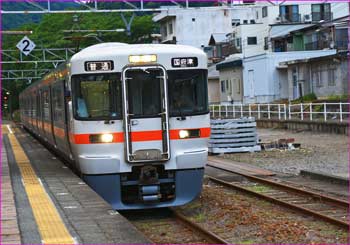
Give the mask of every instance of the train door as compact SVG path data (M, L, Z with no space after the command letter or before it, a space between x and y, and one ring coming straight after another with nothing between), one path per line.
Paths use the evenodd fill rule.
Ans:
M44 92L43 92L42 88L38 91L39 95L39 104L40 108L39 121L39 134L44 138L45 138L44 121L44 104L43 100L44 96Z
M68 137L65 124L65 120L64 89L64 82L65 81L61 80L52 85L52 108L53 122L54 138L56 143L59 150L69 155L70 151L69 153L68 141L67 139Z
M128 67L123 70L122 82L123 88L123 107L126 159L130 162L148 162L165 161L170 159L169 138L169 118L167 96L167 91L166 72L164 68L160 66L142 66L138 67Z
M40 134L40 130L41 118L41 113L40 96L40 90L36 90L36 96L35 96L37 108L36 119L36 131L39 135Z
M51 119L50 100L50 91L49 87L44 87L43 89L42 96L43 102L42 100L43 108L43 119L44 133L44 137L47 141L52 142L52 138Z

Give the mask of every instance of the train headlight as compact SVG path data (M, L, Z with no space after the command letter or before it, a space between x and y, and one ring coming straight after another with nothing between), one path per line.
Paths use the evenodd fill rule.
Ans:
M180 130L179 133L179 137L180 139L193 138L199 138L200 136L200 129L189 129L187 130Z
M105 143L109 143L113 142L113 134L105 133L107 134L102 134L100 140L101 138L101 142Z
M189 138L190 135L188 130L181 130L180 129L179 134L180 139Z
M145 63L156 62L157 60L157 55L130 55L129 58L129 62L132 63Z

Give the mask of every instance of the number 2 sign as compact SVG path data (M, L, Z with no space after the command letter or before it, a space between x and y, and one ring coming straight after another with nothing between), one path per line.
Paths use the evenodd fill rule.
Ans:
M16 46L21 52L27 56L35 47L36 46L34 42L33 42L26 36L21 39L23 40L20 40Z

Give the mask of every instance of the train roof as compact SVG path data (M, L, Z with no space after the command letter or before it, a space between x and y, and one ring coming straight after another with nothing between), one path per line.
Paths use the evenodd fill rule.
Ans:
M155 54L160 55L164 54L165 55L169 54L186 53L201 56L205 55L203 51L197 48L190 46L183 45L165 44L130 44L114 42L115 43L104 43L91 46L84 49L72 56L71 61L73 62L77 60L85 59L89 60L92 57L96 58L100 56L130 55Z
M73 55L68 63L70 63L70 75L87 73L84 68L86 61L110 60L114 60L114 72L120 72L123 67L129 63L128 59L129 55L156 54L158 57L158 63L162 65L167 69L184 69L182 68L175 68L171 66L171 58L176 57L198 57L198 66L189 68L190 69L207 69L207 63L206 54L200 49L191 46L168 44L129 44L117 42L109 42L107 43L102 43L90 46ZM66 69L66 62L61 64L54 70L44 75L42 79L38 80L25 89L26 92L32 87L45 81L50 82L48 81L54 80L54 76L59 74L62 71Z
M171 63L172 58L195 57L198 59L198 63L196 67L188 67L185 69L207 69L207 58L205 53L200 49L191 46L168 44L136 44L114 43L103 43L88 47L73 55L70 61L71 65L71 75L86 73L85 68L85 62L92 61L102 61L111 60L114 64L113 72L120 72L125 66L129 64L129 55L157 55L157 62L166 68L164 69L175 70L180 68L173 67Z

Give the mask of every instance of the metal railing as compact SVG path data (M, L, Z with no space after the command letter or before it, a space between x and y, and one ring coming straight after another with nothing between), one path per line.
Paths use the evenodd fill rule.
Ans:
M311 103L289 104L236 104L228 105L214 104L210 105L210 114L212 118L229 118L252 117L259 119L298 120L321 121L338 121L342 122L348 120L350 117L350 103L338 102L340 103Z

